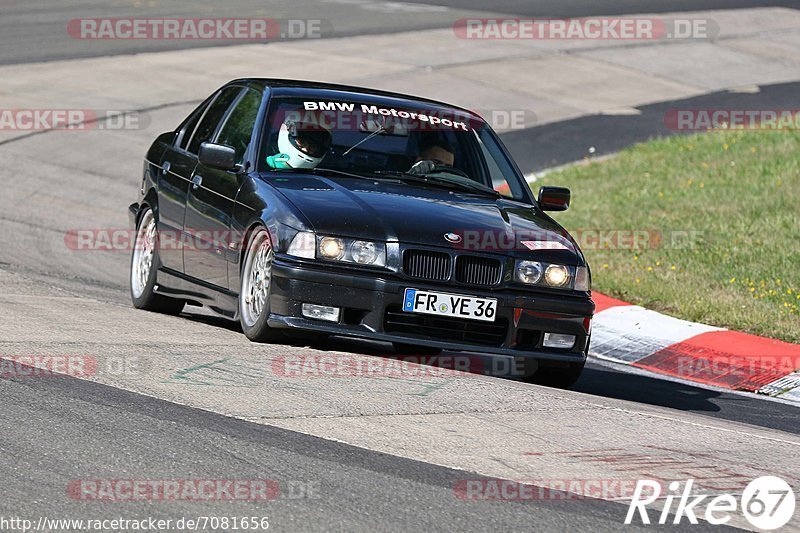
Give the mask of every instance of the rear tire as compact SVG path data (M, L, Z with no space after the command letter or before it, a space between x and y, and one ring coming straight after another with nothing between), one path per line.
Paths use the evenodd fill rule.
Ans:
M428 356L432 356L439 355L443 350L439 348L411 344L399 342L392 342L394 349L399 355L406 355L413 356L417 355Z
M243 331L247 338L254 342L271 342L284 338L280 331L269 327L268 322L270 311L270 300L272 281L272 263L274 256L271 239L267 230L263 226L253 230L244 258L241 276L241 283L238 301L240 322Z
M160 265L156 218L151 208L145 208L140 218L138 226L131 259L129 282L132 302L135 308L166 314L177 315L183 310L185 302L179 299L167 297L156 293L157 271Z

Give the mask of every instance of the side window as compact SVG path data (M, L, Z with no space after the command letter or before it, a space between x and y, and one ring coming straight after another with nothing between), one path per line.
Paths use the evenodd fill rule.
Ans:
M184 123L180 129L177 144L181 149L186 150L189 141L200 119L208 106L209 102L205 102L196 109Z
M489 135L485 129L479 133L475 131L475 135L481 150L482 156L489 172L492 187L503 196L508 198L515 199L522 197L522 192L519 185L515 179L505 177L515 175L514 171L495 143L485 144L482 135Z
M242 87L228 87L222 91L210 105L195 131L188 145L188 151L194 154L198 153L200 145L204 142L210 141L217 129L219 123L225 115L227 110L238 95L242 91Z
M222 126L215 142L232 147L236 150L236 163L242 164L246 150L250 142L261 102L261 93L251 89L246 89L244 94L240 98Z

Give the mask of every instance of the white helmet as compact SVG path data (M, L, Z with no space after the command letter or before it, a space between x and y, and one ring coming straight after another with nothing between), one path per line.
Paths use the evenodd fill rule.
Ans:
M291 168L315 168L321 161L331 145L332 137L329 130L318 124L308 122L299 124L292 120L287 120L282 125L278 137L278 151L289 156L287 163Z

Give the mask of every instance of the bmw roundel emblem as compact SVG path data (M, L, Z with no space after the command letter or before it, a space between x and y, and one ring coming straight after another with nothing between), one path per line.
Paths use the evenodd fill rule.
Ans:
M446 233L444 236L446 240L452 243L459 243L462 241L462 237L456 233Z

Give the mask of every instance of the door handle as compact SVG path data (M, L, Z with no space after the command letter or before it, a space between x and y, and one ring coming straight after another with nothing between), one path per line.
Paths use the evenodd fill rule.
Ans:
M203 180L202 176L195 174L192 179L192 186L193 190L195 190L202 184L202 180Z
M162 167L162 175L166 176L166 175L169 171L171 167L171 163L169 161L165 161Z

